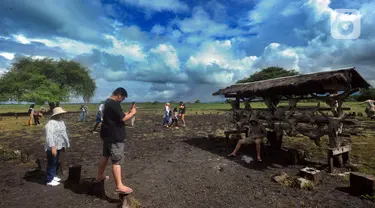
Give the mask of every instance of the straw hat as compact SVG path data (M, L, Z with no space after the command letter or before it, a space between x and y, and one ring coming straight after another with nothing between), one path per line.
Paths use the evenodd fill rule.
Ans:
M56 107L53 109L53 113L51 117L55 116L56 115L65 113L68 112L64 110L60 107Z

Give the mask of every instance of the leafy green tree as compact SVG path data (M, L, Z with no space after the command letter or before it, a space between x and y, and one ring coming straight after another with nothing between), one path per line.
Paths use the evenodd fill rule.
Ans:
M198 104L200 103L200 100L197 100L193 103Z
M357 101L364 101L370 99L374 100L375 98L375 88L371 88L367 89L361 89L360 93L357 98Z
M270 79L283 77L296 75L300 74L297 71L293 70L287 70L281 67L275 66L271 66L273 67L264 68L260 71L255 73L248 77L238 81L237 83L241 83L252 82Z
M95 81L91 77L88 70L78 63L74 61L61 59L57 61L50 58L38 59L35 60L29 57L24 57L15 61L9 71L0 78L0 100L10 100L34 102L37 104L43 104L48 101L51 110L62 101L67 101L72 97L77 97L82 96L84 102L89 102L93 95L96 89Z

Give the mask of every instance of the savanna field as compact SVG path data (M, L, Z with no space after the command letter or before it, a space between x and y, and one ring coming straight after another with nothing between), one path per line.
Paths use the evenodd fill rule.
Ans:
M236 129L229 121L231 117L229 104L221 103L213 103L187 104L186 128L172 129L162 127L163 104L138 103L135 127L127 129L126 149L122 175L125 183L134 189L134 198L139 202L137 207L315 207L375 207L375 202L352 196L344 190L349 186L349 177L338 175L351 170L336 168L333 174L326 173L326 151L328 138L324 137L322 147L318 147L309 139L303 136L291 137L284 136L283 147L304 150L308 163L302 165L288 165L281 156L270 151L266 142L262 147L263 163L243 161L243 157L255 158L255 146L251 145L241 148L239 156L233 159L225 157L233 150L236 141L233 137L227 145L223 131ZM116 207L119 203L114 192L114 183L109 166L105 172L111 178L105 183L108 199L100 199L89 195L84 191L65 187L61 185L57 187L47 187L43 182L44 172L36 169L35 159L41 158L45 166L46 160L44 149L43 126L50 116L46 115L41 120L42 126L27 126L28 117L0 116L0 158L1 162L0 183L1 207ZM67 126L71 147L63 154L63 179L68 178L68 165L77 164L82 165L82 181L95 177L101 150L101 141L98 135L91 132L96 116L98 104L88 104L89 112L87 122L77 122L80 114L72 113L65 115L64 119ZM360 172L375 175L375 122L366 117L356 117L360 122L358 126L359 132L352 136L353 143L350 158L351 163L356 164ZM306 165L323 170L324 183L308 190L273 182L270 177L282 171L293 177ZM29 105L0 105L0 113L15 112L27 112ZM346 102L343 107L351 107L350 112L363 113L366 106L356 102ZM63 108L71 112L79 110L80 105L62 104ZM264 103L252 103L253 108L265 107ZM129 109L130 104L126 103L122 105L125 112ZM302 103L298 105L316 105L316 103ZM172 103L171 107L177 107L178 103Z

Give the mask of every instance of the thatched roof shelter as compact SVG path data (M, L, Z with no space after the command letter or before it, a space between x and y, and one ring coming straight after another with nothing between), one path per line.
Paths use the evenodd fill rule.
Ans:
M337 91L342 91L347 90L348 86L351 86L351 89L360 88L368 88L372 86L358 73L354 67L350 68L315 73L278 78L254 82L237 84L232 85L213 93L214 96L221 95L228 98L233 97L262 97L272 95L307 95L311 93L323 94L328 93L333 93Z

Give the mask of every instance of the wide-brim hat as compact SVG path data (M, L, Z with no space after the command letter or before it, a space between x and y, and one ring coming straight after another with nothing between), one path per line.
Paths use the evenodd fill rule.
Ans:
M58 115L59 114L61 114L68 112L66 111L60 107L55 107L53 110L53 115L52 113L51 117Z

